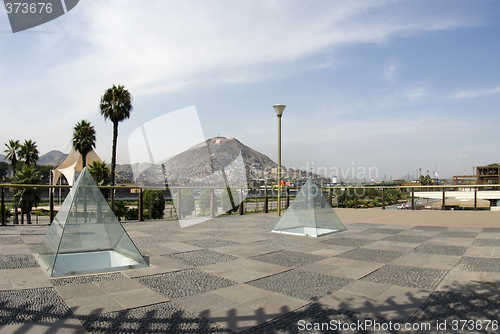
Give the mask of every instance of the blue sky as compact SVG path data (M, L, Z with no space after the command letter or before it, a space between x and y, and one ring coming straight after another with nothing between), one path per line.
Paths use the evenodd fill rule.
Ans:
M399 178L422 167L422 173L438 171L440 178L472 173L472 167L500 161L499 153L500 51L500 3L495 1L184 1L82 0L73 10L60 18L24 32L12 34L5 11L0 9L0 91L1 121L0 144L12 139L34 139L42 154L54 149L69 152L73 126L82 119L88 119L95 127L98 135L97 152L103 159L110 161L112 126L99 115L99 98L111 84L124 84L134 97L132 117L119 125L118 163L128 163L128 136L141 124L169 112L195 105L206 137L220 136L233 137L277 161L277 121L272 104L287 104L282 121L282 161L285 166L324 168L328 175L349 168L379 170L366 178Z

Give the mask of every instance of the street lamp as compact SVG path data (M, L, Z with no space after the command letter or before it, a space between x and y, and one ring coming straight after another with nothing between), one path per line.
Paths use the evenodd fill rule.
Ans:
M278 216L282 215L281 214L281 118L284 110L286 106L281 104L278 104L273 106L274 109L278 118L278 171L278 177L277 175L278 181Z

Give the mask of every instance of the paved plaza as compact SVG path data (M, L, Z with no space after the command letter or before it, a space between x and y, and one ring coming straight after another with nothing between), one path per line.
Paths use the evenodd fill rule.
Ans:
M0 333L294 333L494 333L500 331L500 212L419 212L388 210L337 209L337 213L347 228L346 232L315 238L270 233L278 220L277 213L223 216L181 230L177 221L124 222L123 226L143 255L149 256L151 267L101 274L49 279L33 256L49 225L24 225L0 227Z

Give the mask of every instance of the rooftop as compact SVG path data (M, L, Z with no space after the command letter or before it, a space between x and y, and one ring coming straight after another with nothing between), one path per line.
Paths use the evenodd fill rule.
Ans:
M331 319L351 324L368 321L384 324L430 324L437 333L436 324L446 321L449 329L454 320L481 320L484 329L487 320L499 321L500 263L500 212L418 211L386 211L378 209L335 209L347 228L346 232L315 238L276 234L270 232L278 220L276 213L239 216L223 216L181 230L177 221L124 222L124 226L142 253L150 257L150 267L111 273L48 279L33 256L49 225L23 225L0 227L0 333L150 333L287 333L308 332L322 333L327 331L300 331L316 324L334 324Z

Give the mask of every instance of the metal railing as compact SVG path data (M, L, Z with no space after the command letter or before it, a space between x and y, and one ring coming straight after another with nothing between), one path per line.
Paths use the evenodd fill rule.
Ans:
M375 189L381 191L382 200L381 205L382 210L386 208L386 194L389 189L395 189L399 191L406 192L410 197L411 207L412 211L416 209L415 200L415 191L438 191L442 192L442 209L444 210L446 206L446 195L450 190L467 189L475 194L473 195L474 202L473 209L477 211L477 195L478 191L488 188L497 188L498 185L469 185L431 185L425 186L419 185L385 186L381 185L371 186L336 186L332 187L328 186L320 189L323 194L328 198L328 203L333 206L334 205L333 198L345 191L352 191L354 202L354 208L359 208L358 202L360 198L360 190ZM265 188L244 188L234 187L230 189L241 189L247 192L246 199L238 206L238 214L242 215L246 213L257 212L262 212L267 213L271 211L277 210L277 185ZM5 192L13 188L27 188L48 189L49 193L49 211L50 221L54 220L54 195L56 189L71 189L70 185L42 185L8 184L0 184L1 192L1 202L0 206L2 223L4 221L5 215ZM143 192L148 189L159 190L159 187L142 187L134 185L122 185L118 186L100 186L99 189L109 189L118 190L132 194L131 190L136 188L137 192L129 198L138 199L138 220L143 221L144 217ZM281 189L284 193L281 202L281 209L287 209L293 196L289 192L296 192L301 188L297 187L286 187ZM219 187L188 187L170 186L162 189L170 193L184 189L197 189L202 190L207 189L218 190L225 190ZM177 218L177 213L174 206L171 205L166 209L170 211L170 218ZM216 216L216 208L210 207L210 216ZM199 214L200 210L195 209L195 215Z

